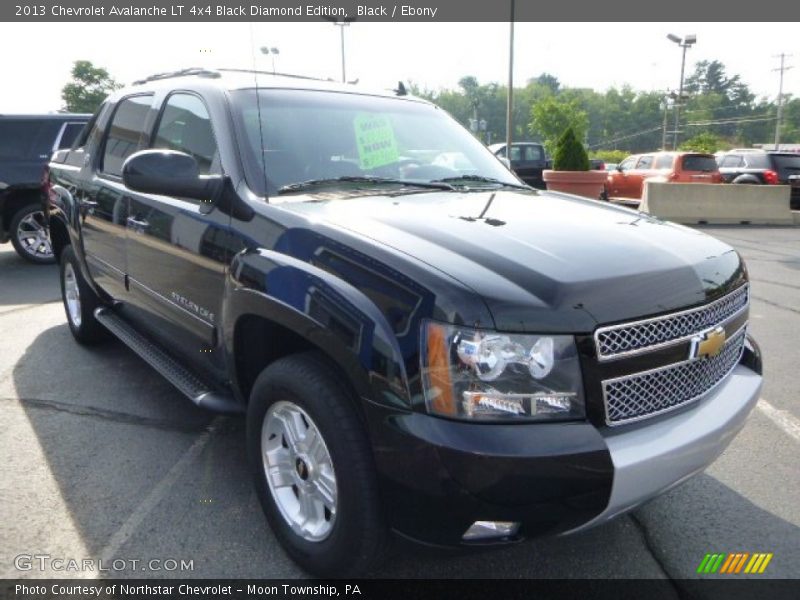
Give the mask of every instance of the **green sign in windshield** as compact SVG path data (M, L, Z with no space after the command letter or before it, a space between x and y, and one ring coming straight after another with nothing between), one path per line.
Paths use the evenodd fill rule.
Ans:
M399 157L397 143L390 120L386 116L378 114L360 114L354 120L354 124L360 167L366 170L397 162Z

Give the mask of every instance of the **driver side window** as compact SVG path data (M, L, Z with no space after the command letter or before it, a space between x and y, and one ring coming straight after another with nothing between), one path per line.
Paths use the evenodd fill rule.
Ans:
M168 98L162 113L152 147L176 150L190 155L196 160L201 174L221 174L221 169L218 150L209 115L203 101L198 97L191 94L175 93Z
M627 157L619 166L619 170L627 170L632 169L635 165L636 161L636 157Z

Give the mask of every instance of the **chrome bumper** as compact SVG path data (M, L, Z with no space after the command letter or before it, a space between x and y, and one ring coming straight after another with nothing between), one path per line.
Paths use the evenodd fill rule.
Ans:
M581 531L601 524L633 508L681 483L704 469L720 455L742 427L759 398L762 382L762 376L739 364L725 380L706 397L687 410L668 418L627 432L609 433L605 438L614 466L614 474L611 497L605 510L596 518L564 534Z

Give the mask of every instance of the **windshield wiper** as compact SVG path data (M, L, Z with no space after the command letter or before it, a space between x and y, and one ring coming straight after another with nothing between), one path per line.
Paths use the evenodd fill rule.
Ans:
M375 185L383 185L387 184L430 189L447 190L452 190L455 188L448 183L443 181L435 182L428 182L390 178L378 177L356 176L343 176L335 178L316 179L284 185L277 190L279 194L301 191L317 187L321 187L334 185L342 183L357 183Z
M447 183L472 182L478 182L495 184L505 187L510 187L520 189L529 190L534 189L529 186L521 184L516 184L503 181L495 178L479 175L461 175L434 180L434 182Z

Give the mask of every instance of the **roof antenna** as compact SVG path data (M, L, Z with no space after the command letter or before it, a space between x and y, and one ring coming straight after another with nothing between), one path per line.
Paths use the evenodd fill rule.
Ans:
M249 24L251 43L251 50L253 66L253 72L255 88L256 100L258 119L260 142L260 149L264 188L264 196L267 203L269 203L268 186L268 182L266 166L266 160L264 143L263 126L261 111L260 94L258 84L258 76L255 47L254 28L251 21Z
M393 90L397 96L405 96L407 95L407 91L402 81L398 81L398 85L396 89Z

